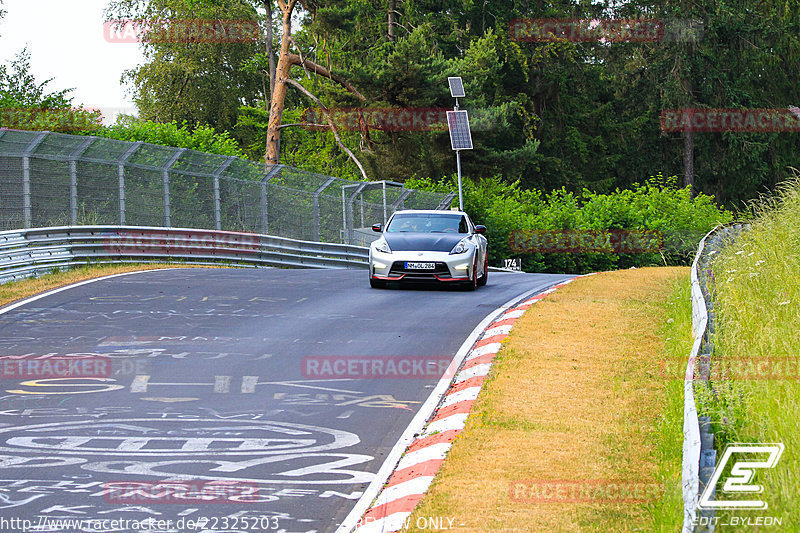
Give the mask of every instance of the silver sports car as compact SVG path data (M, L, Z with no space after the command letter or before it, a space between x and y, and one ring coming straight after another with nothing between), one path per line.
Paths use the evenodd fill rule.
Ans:
M409 282L416 281L457 283L464 284L470 291L486 284L488 277L488 264L486 230L484 226L474 224L466 213L458 211L416 210L396 211L384 228L382 224L375 224L372 230L383 234L370 245L369 268L370 285L374 288L384 288L389 281Z

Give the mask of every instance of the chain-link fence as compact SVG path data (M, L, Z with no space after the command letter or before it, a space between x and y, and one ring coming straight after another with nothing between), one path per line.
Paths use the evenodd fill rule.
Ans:
M283 165L267 166L248 160L138 142L128 142L89 136L0 129L0 230L69 225L120 225L210 229L258 233L311 241L365 244L372 240L371 232L364 230L374 223L383 222L397 209L443 209L449 207L454 196L407 189L395 182L359 182L314 173Z

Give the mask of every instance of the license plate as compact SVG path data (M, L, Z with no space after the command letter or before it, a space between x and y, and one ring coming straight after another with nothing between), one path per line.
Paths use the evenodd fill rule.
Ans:
M404 267L408 270L435 270L435 263L423 262L406 262Z

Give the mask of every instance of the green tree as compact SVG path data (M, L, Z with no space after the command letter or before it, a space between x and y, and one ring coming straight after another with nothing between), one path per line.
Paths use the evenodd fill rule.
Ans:
M53 77L39 83L31 72L30 53L27 49L22 49L11 62L10 67L0 64L0 126L16 129L33 130L44 130L67 133L84 130L95 130L100 127L100 113L88 111L73 107L73 98L68 95L73 89L49 92L47 86L53 81Z
M201 36L194 38L190 31L169 33L184 23L194 21L232 21L245 31L261 21L254 2L245 0L113 0L106 10L107 21L140 21L143 38L141 44L146 62L142 65L123 74L123 81L132 85L134 99L141 118L147 120L210 125L219 130L230 130L236 124L239 106L252 103L263 97L267 78L262 73L244 68L255 54L264 52L261 39L251 39L250 35L230 37L234 42L214 42Z

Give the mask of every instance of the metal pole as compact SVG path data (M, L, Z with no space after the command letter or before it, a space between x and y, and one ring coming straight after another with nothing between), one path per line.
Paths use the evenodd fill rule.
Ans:
M261 223L261 234L267 235L269 230L268 215L267 192L267 185L266 181L261 180Z
M452 201L455 197L457 193L449 192L441 202L436 208L436 210L444 210L449 208Z
M319 200L319 195L337 179L335 177L331 177L323 183L319 188L317 188L313 194L313 208L314 230L314 240L318 242L320 241L320 223Z
M404 209L404 205L406 200L415 192L413 189L403 189L403 190L400 196L390 207L390 212L393 213L399 209Z
M221 207L220 184L220 179L221 175L237 158L234 156L229 156L213 174L214 202L214 209L215 227L217 231L220 231L222 226L221 219Z
M77 175L77 160L89 147L96 139L96 137L90 137L73 152L70 155L69 168L70 166L70 225L77 225L78 213Z
M125 225L126 221L125 189L124 165L119 163L118 168L118 177L119 211L119 221L120 225Z
M365 225L365 216L364 207L365 201L364 203L363 191L360 197L360 216L361 222L360 226L363 228Z
M32 226L32 207L31 186L30 163L30 156L47 136L49 132L45 131L38 134L30 144L23 150L23 225L26 230Z
M343 186L341 190L342 192L342 208L343 220L342 239L343 243L346 243L345 238L346 233L347 235L347 216L346 211L345 186Z
M276 164L269 170L261 181L261 197L262 225L261 223L262 234L268 234L269 230L268 212L267 193L267 183L280 172L284 165Z
M186 150L185 147L177 151L164 166L162 171L163 193L164 215L164 227L171 227L171 213L170 190L170 186L169 171Z
M386 185L385 180L382 185L382 190L383 212L383 223L385 224L387 220L387 213L386 192Z
M31 191L30 184L30 157L26 154L23 158L23 226L26 230L31 227L32 219Z
M215 228L217 231L221 231L221 209L220 186L220 179L219 175L214 175L213 182L214 210Z
M346 219L349 223L346 229L347 233L347 244L352 244L354 239L354 228L355 222L353 210L353 203L356 197L363 192L363 191L369 184L367 181L359 184L354 184L349 187L355 186L356 188L355 192L347 199Z
M458 187L459 199L459 207L460 211L464 211L463 199L462 186L461 167L460 154L460 150L456 150L457 162Z
M125 225L126 223L125 183L124 167L126 161L134 154L143 143L141 140L132 144L118 162L118 175L119 197L119 213L120 225Z
M69 162L70 174L70 225L77 225L78 212L77 191L77 161L72 160Z
M168 228L171 227L171 216L170 193L169 172L168 170L164 170L162 175L163 189L164 218L164 226Z

